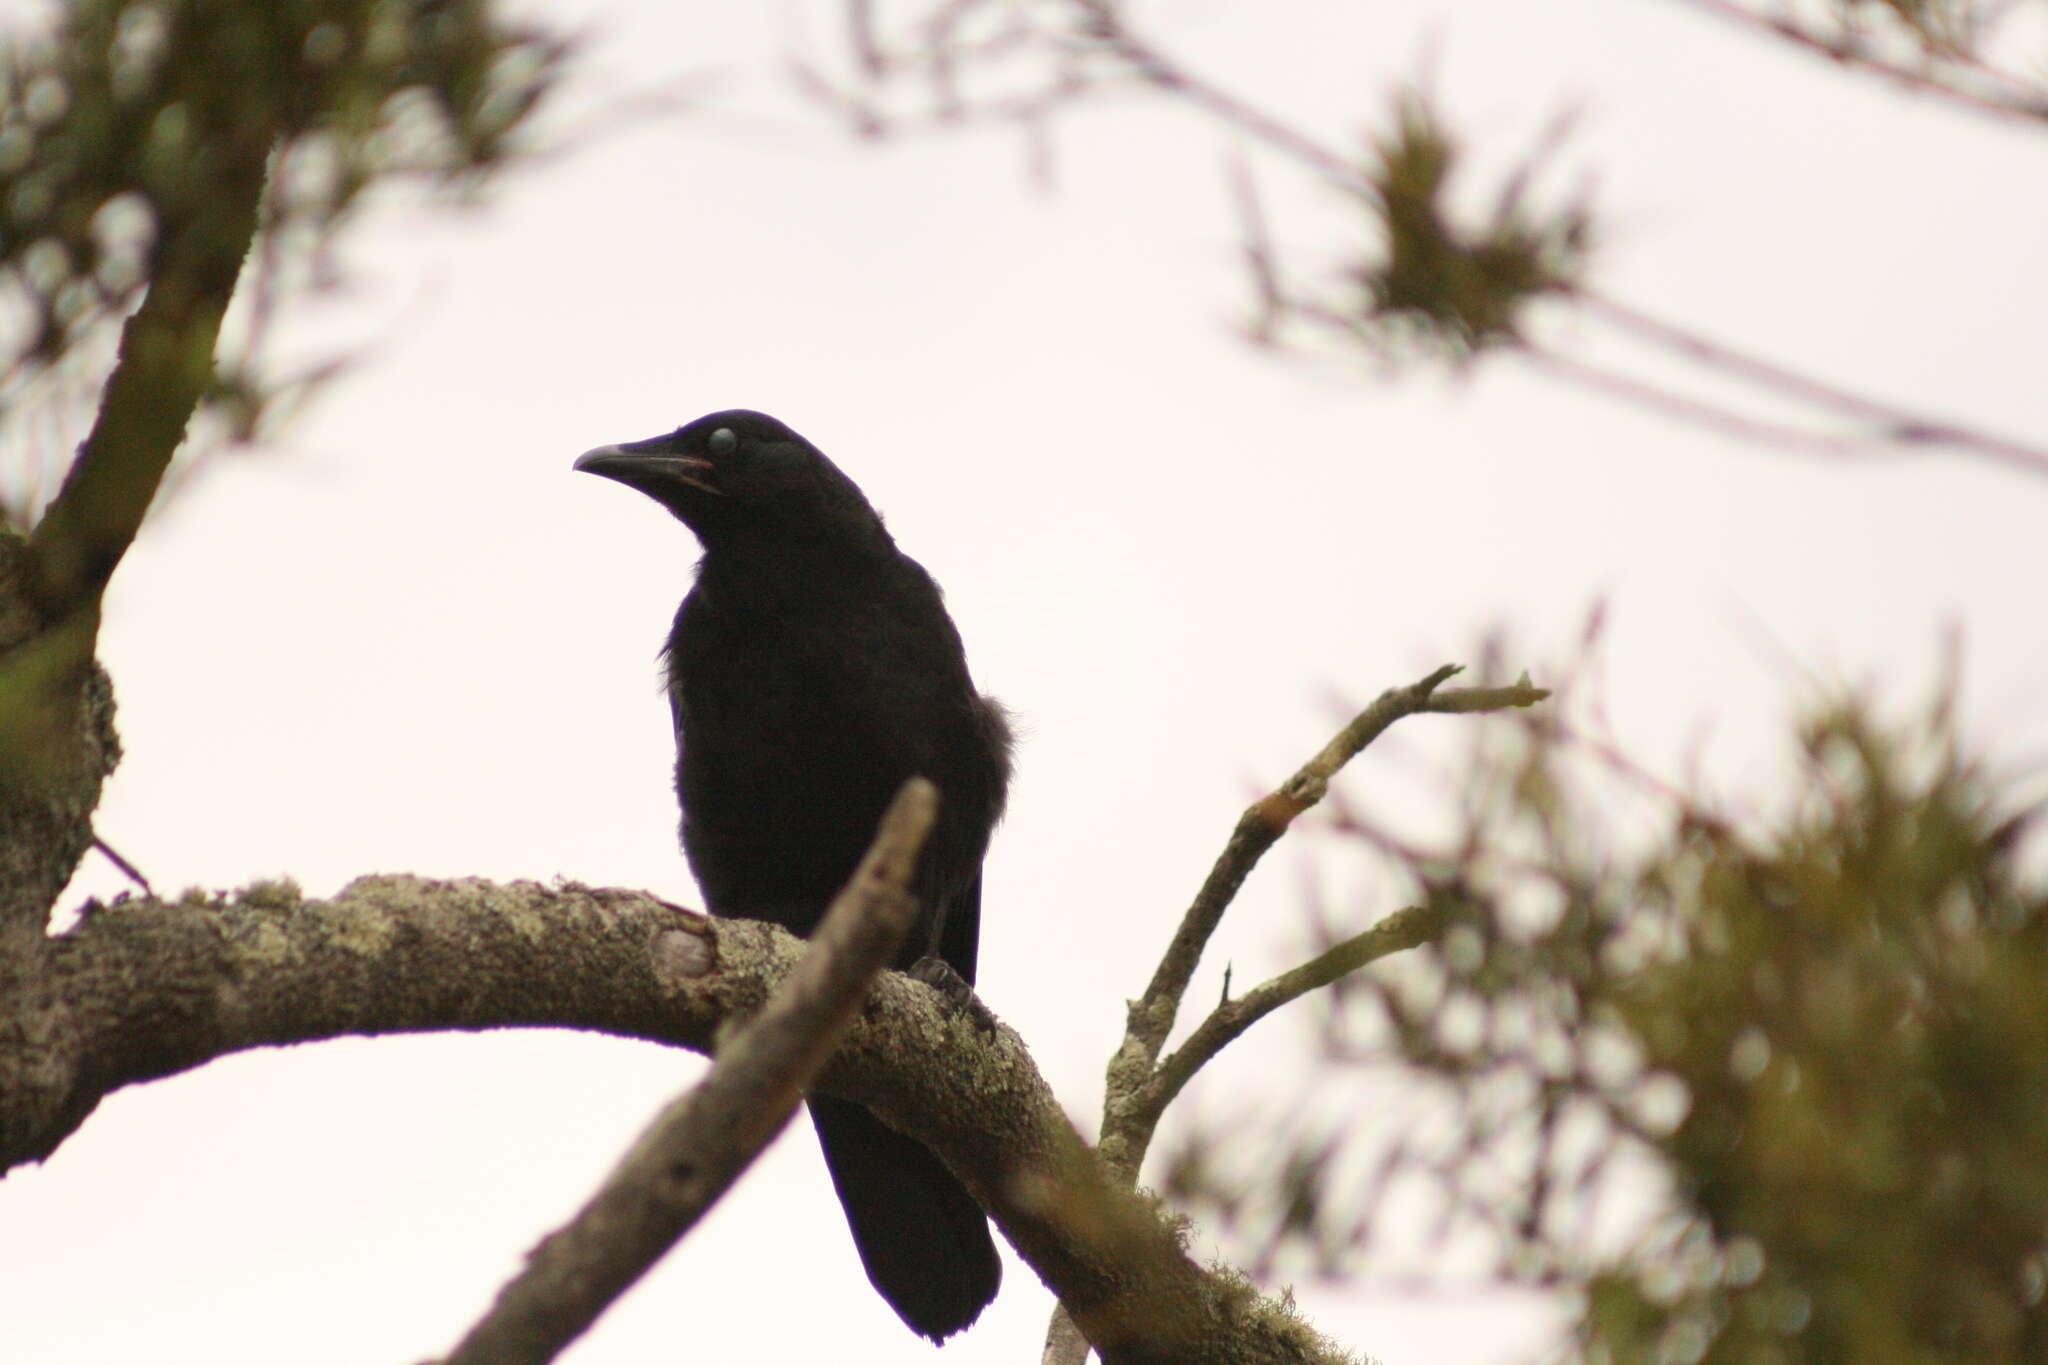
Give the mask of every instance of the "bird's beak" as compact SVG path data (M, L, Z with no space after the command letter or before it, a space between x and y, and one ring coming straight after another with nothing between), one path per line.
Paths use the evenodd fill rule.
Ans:
M716 468L711 460L682 455L658 448L665 437L655 441L603 446L584 452L574 463L574 469L612 479L659 498L676 484L682 484L711 495L721 495L721 490L711 481Z

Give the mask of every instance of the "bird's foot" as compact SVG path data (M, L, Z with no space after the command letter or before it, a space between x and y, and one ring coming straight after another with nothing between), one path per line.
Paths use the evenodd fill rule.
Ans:
M979 998L970 984L948 963L936 955L928 955L919 959L906 969L907 975L933 988L968 1019L983 1036L991 1037L997 1032L998 1023L995 1016Z

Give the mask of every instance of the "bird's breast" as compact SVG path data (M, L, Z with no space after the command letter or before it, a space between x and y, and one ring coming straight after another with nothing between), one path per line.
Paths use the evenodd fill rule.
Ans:
M925 895L940 895L970 879L980 859L1002 783L1001 754L991 752L976 719L979 709L951 632L937 638L901 621L810 620L800 616L726 619L721 612L685 610L671 643L669 680L678 729L677 790L682 804L684 849L714 911L775 922L807 934L864 852L890 799L908 776L925 775L941 786L941 818L920 869Z

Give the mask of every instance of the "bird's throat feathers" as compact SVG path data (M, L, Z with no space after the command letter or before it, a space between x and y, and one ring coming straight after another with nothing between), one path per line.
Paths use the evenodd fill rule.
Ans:
M837 517L826 523L811 518L796 526L765 528L757 524L744 534L728 536L698 532L702 553L694 570L700 591L709 588L721 595L770 602L791 597L841 597L893 578L902 572L902 556L878 517L863 507L864 516Z

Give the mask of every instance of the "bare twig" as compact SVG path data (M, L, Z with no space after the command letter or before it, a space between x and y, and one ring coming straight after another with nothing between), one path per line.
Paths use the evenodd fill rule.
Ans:
M1197 1071L1253 1025L1278 1008L1389 955L1428 942L1442 929L1442 911L1425 906L1412 906L1396 912L1370 928L1327 949L1310 960L1272 978L1237 999L1224 1001L1159 1065L1150 1082L1131 1104L1133 1120L1154 1122Z
M1299 816L1322 800L1332 776L1398 719L1414 714L1483 711L1531 705L1549 695L1524 681L1505 688L1438 690L1460 667L1446 664L1411 685L1387 690L1349 722L1324 748L1275 791L1250 806L1242 815L1208 876L1184 916L1143 995L1130 1008L1126 1040L1109 1068L1114 1110L1145 1087L1205 946L1250 871ZM1102 1145L1104 1158L1122 1179L1133 1180L1144 1153L1144 1140L1107 1115Z
M1110 1179L1132 1187L1162 1112L1199 1068L1260 1019L1282 1005L1386 955L1423 942L1437 931L1441 917L1420 909L1405 910L1232 1001L1226 997L1166 1063L1154 1067L1204 947L1251 869L1301 814L1322 800L1334 775L1398 719L1413 714L1480 712L1533 705L1550 694L1523 679L1507 687L1440 690L1460 666L1445 664L1413 684L1384 691L1279 788L1245 810L1166 951L1145 994L1130 1006L1126 1037L1109 1066L1099 1152ZM1083 1365L1089 1346L1062 1304L1054 1306L1041 1365Z
M804 1089L843 1035L876 972L888 961L916 914L905 888L936 811L937 790L922 778L911 778L896 796L859 868L832 904L799 964L755 1017L724 1045L705 1080L660 1113L576 1218L542 1242L491 1308L447 1359L449 1365L536 1365L551 1360L692 1227L790 1118Z
M1740 413L1721 405L1669 390L1653 383L1541 347L1527 347L1522 353L1524 360L1562 380L1734 439L1769 445L1800 454L1840 460L1896 459L1911 453L1869 435L1814 430Z
M1802 454L1840 460L1897 459L1944 447L2035 475L2048 474L2048 449L1876 400L1706 337L1595 291L1574 287L1566 294L1599 322L1688 362L1700 371L1735 380L1801 404L1839 425L1832 429L1763 417L1721 402L1704 399L1521 338L1514 351L1526 363L1552 377L1731 438ZM1283 321L1295 320L1372 350L1380 344L1368 317L1283 289L1271 251L1248 236L1245 251L1259 305L1251 337L1260 344L1272 344Z
M2048 474L2048 451L2003 437L1977 431L1890 404L1811 377L1656 318L1632 306L1591 291L1577 290L1572 296L1604 322L1702 365L1868 426L1865 441L1910 447L1948 446L2037 474Z
M1257 301L1257 311L1246 331L1255 344L1270 346L1277 342L1279 325L1288 310L1286 296L1278 272L1277 259L1263 207L1250 167L1241 156L1233 156L1227 164L1228 178L1242 229L1242 253Z
M1104 44L1127 64L1145 83L1177 96L1294 159L1343 190L1370 195L1374 189L1357 164L1268 113L1204 79L1168 57L1163 50L1137 36L1123 20L1116 5L1100 0L1075 0L1079 9L1087 16L1090 37Z
M154 897L155 893L148 880L137 868L118 852L101 836L95 833L92 841L95 848L141 889L146 896Z
M1441 932L1442 912L1419 906L1398 911L1368 930L1330 948L1309 961L1272 978L1237 1000L1225 999L1156 1070L1123 1110L1120 1125L1141 1157L1164 1110L1202 1066L1261 1019L1286 1004L1393 953L1420 945ZM1088 1345L1064 1311L1056 1304L1040 1365L1084 1365Z

